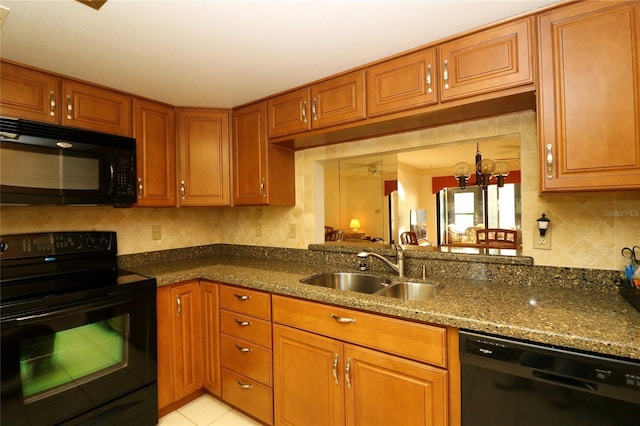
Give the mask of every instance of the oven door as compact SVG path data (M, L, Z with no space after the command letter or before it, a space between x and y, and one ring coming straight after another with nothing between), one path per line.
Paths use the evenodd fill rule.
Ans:
M155 390L156 372L156 327L155 288L146 288L132 293L103 296L86 301L33 310L20 316L2 319L1 402L3 424L51 425L69 421L75 418L92 418L91 412L114 417L109 420L136 419L138 425L157 424L157 395L135 399L134 403L142 406L131 407L130 403L121 409L110 409L118 399L126 400L144 388ZM143 420L137 415L148 411L149 421Z

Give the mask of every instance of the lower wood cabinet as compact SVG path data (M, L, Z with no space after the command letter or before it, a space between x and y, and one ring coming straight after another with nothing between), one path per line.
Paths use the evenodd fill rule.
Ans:
M379 322L379 336L362 342L366 347L344 342L332 331L334 325L347 329L355 335L361 334L360 325L366 329L370 314L282 297L273 296L274 381L275 425L367 425L372 424L395 425L449 425L449 378L447 369L389 354L381 350L386 336L384 321L391 321L394 328L410 347L412 338L436 338L431 344L439 347L445 366L447 346L433 330L437 327L403 321L407 330L397 329L396 320L373 315ZM317 328L315 334L307 331L307 315L315 318L316 327L327 324L324 332ZM424 328L426 334L417 336L415 326ZM333 317L326 315L325 309L335 309ZM304 307L296 311L295 306Z

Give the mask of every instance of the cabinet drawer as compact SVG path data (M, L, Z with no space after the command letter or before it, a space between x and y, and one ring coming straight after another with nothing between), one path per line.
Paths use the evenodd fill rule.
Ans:
M222 333L262 346L266 348L271 348L271 323L266 321L234 312L222 310L220 312L220 327Z
M272 424L272 396L271 389L253 380L223 368L221 372L222 384L222 396L224 401L229 403L268 424Z
M220 335L221 366L229 369L258 381L269 386L271 385L271 350L266 349L251 343L224 335Z
M441 367L446 367L446 328L411 322L362 312L279 296L273 296L273 321L351 343L357 344ZM350 322L338 322L342 318Z
M224 285L220 287L220 308L240 313L246 314L266 320L271 320L271 298L269 294L257 291L236 287Z

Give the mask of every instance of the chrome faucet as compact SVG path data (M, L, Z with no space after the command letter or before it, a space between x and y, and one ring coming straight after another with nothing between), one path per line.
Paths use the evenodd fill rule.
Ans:
M363 251L357 254L357 257L361 259L362 261L368 257L373 257L377 258L381 260L398 273L399 277L404 277L404 252L401 246L397 244L396 248L397 254L397 264L392 263L392 262L383 256L376 253L372 252ZM361 261L360 270L366 270L366 265Z

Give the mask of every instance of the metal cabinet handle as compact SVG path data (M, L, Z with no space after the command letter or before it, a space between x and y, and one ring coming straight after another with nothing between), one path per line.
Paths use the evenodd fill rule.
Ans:
M306 111L307 105L307 101L303 101L302 112L303 123L307 123L307 116Z
M138 185L139 197L142 197L143 195L143 189L142 178L138 178Z
M427 67L427 74L426 78L427 86L427 93L429 93L429 94L433 92L432 87L432 85L431 64L428 64Z
M67 119L70 120L72 119L72 112L73 108L72 99L71 95L67 95Z
M337 354L334 354L334 360L332 368L335 384L339 384L338 374L337 370L338 364L339 354L335 353Z
M239 351L240 352L245 353L252 352L252 348L247 347L243 347L237 344L235 344L235 346Z
M53 91L50 91L50 111L49 115L52 117L56 116L55 115L55 108L56 106L55 95Z
M250 326L251 326L252 323L249 321L244 321L237 319L235 319L235 321L238 325L243 327Z
M350 389L352 389L351 381L350 376L351 362L351 358L347 358L347 361L345 369L345 379L347 384L347 388Z
M180 189L181 199L185 199L186 194L185 181L183 180L182 179Z
M243 295L236 293L234 293L234 296L240 300L243 301L250 300L251 298L251 296L247 295Z
M552 144L548 144L546 145L547 151L546 161L547 169L547 176L546 176L549 180L553 178L553 159L552 148Z
M262 177L260 184L260 193L262 197L266 197L265 186L265 177Z
M241 389L252 389L252 384L247 384L242 382L238 379L236 379L237 384L238 384Z
M181 315L182 308L181 299L179 295L176 295L177 313L177 317L180 317Z
M318 120L317 119L316 108L317 100L314 96L312 104L312 116L314 121Z
M449 89L449 79L448 64L448 60L445 59L444 62L443 73L444 85L444 89L447 90Z
M333 314L329 314L329 317L335 320L340 323L354 323L356 322L356 318L342 317L337 316Z

